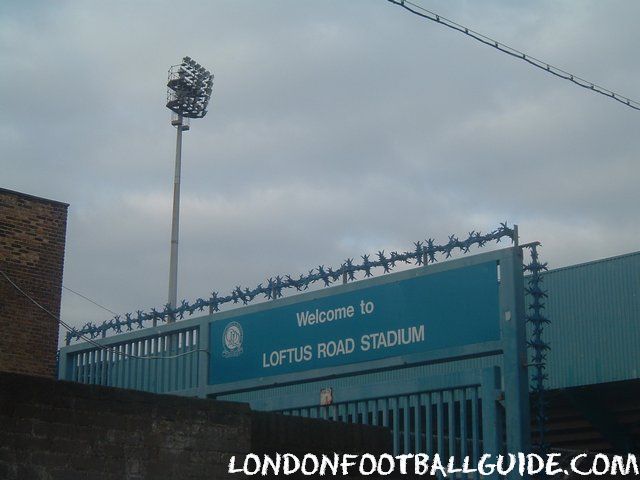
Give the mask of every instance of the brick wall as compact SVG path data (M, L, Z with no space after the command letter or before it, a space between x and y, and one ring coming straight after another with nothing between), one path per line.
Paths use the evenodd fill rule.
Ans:
M59 317L61 295L67 212L67 204L40 198L0 188L0 269L25 291L53 313ZM55 357L57 349L58 324L19 293L0 275L0 370L53 377L55 373Z
M245 453L305 452L378 453L391 449L391 437L388 429L264 413L252 412L246 404L165 395L61 381L0 372L0 478L10 480L26 479L39 480L74 479L111 480L185 480L240 479L243 475L227 473L230 456L236 454L240 466Z

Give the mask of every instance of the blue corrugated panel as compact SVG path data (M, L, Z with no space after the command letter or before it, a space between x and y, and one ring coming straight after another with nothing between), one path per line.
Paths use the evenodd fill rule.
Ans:
M549 388L559 388L640 378L640 252L549 271L544 277L544 285L548 292L546 315L553 323L545 329L544 338L552 345L548 360Z

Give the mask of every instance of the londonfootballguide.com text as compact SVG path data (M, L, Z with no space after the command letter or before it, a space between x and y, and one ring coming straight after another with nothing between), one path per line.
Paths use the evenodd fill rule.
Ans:
M521 476L544 474L550 476L576 474L581 476L594 475L631 476L635 478L640 474L636 457L633 453L626 456L598 454L590 457L586 454L580 454L573 457L568 462L562 460L562 454L556 453L545 455L518 453L498 456L487 454L483 455L476 464L467 456L460 460L454 457L442 458L437 454L430 456L424 453L395 455L385 454L377 456L367 453L360 455L349 454L317 455L309 453L301 457L292 453L259 456L255 454L249 454L236 461L236 456L231 457L227 471L232 474L255 475L290 475L295 474L328 476L367 475L417 475L432 476L439 474L446 478L460 473L465 474L477 473L482 476L497 474L501 476L516 472Z

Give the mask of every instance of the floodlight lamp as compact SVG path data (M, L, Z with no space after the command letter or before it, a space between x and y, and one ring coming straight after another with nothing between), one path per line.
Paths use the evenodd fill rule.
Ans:
M207 112L206 108L210 99L212 91L213 75L202 66L189 57L184 57L182 63L171 67L167 84L168 89L167 94L167 102L166 106L175 113L181 116L189 118L201 118L205 116Z

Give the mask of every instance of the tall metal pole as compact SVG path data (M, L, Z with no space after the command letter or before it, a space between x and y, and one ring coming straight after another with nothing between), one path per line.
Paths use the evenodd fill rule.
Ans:
M180 114L177 121L171 123L176 126L177 133L176 142L175 171L174 180L173 210L172 219L171 242L170 267L169 278L168 301L170 308L175 309L177 304L178 245L179 231L180 190L181 168L182 135L183 129L183 118ZM166 320L170 323L176 321L173 315Z
M190 129L189 118L202 118L208 113L206 109L212 92L213 78L212 74L190 57L185 56L180 64L171 66L168 73L167 88L167 101L166 105L173 113L171 124L177 129L172 223L168 297L168 305L171 310L175 310L177 305L179 219L180 199L182 132ZM171 324L176 321L175 314L170 314L166 321Z

